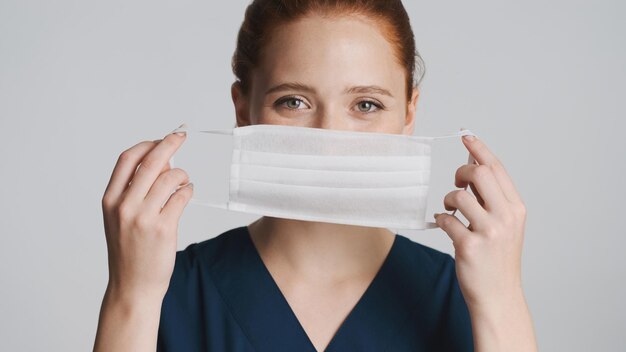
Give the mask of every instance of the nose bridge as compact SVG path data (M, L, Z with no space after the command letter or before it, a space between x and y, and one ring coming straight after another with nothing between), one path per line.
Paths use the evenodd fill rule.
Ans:
M320 106L316 113L314 127L328 129L333 129L340 130L345 128L346 117L342 115L345 114L344 113L339 104L324 104Z
M337 123L333 121L333 119L332 114L326 111L319 114L316 118L319 128L329 129L333 129L334 125Z

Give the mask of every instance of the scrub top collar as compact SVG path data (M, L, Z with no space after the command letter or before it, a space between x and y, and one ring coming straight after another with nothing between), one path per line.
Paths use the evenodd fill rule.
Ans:
M209 271L226 306L256 351L317 351L263 262L251 239L246 225L241 231L236 231L237 235L230 238L219 258L211 264ZM418 310L421 299L428 290L432 289L433 278L427 270L430 264L423 256L416 256L409 239L397 233L391 248L380 269L366 290L340 327L325 350L326 352L351 350L370 351L384 351L394 340L402 335L400 331L413 313Z

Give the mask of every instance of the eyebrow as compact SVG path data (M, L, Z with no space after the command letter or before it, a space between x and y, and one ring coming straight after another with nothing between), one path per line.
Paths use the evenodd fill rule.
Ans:
M267 90L265 94L266 95L277 92L291 90L295 90L313 93L315 93L315 89L313 87L297 82L290 82L277 85ZM365 94L365 93L386 95L390 97L394 97L393 96L390 91L381 87L373 85L366 86L354 86L344 90L344 94Z
M292 82L288 83L285 83L277 85L267 90L265 94L266 95L277 92L291 90L295 90L309 92L314 93L315 89L307 85L297 82Z
M363 93L376 94L386 95L392 97L394 96L387 90L383 88L378 86L371 85L369 86L357 86L346 89L344 93L353 94L365 94Z

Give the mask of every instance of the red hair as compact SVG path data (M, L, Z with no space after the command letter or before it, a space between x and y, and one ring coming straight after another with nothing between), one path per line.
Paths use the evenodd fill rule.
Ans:
M308 14L313 13L329 16L350 15L363 15L373 20L381 26L381 31L392 46L398 63L405 69L406 79L407 99L410 100L413 92L413 87L419 84L425 71L423 62L416 48L414 36L408 15L401 0L253 0L246 10L244 19L237 38L237 45L232 60L232 66L233 72L240 83L244 94L248 94L250 86L250 73L259 63L264 46L271 37L272 31L282 24L290 23Z

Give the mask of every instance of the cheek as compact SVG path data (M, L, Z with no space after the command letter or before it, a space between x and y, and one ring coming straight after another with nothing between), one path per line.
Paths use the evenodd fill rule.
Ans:
M381 114L376 118L366 122L364 131L370 132L374 132L396 134L402 134L405 126L406 113L403 111L391 111Z
M253 100L249 107L249 112L250 120L252 124L276 124L275 119L276 119L276 115L271 107L264 106L262 101L258 100Z
M304 127L311 126L311 121L315 119L309 114L303 114L291 116L283 116L276 111L273 107L261 106L260 107L251 111L252 121L253 124L266 124L281 125L302 126Z

